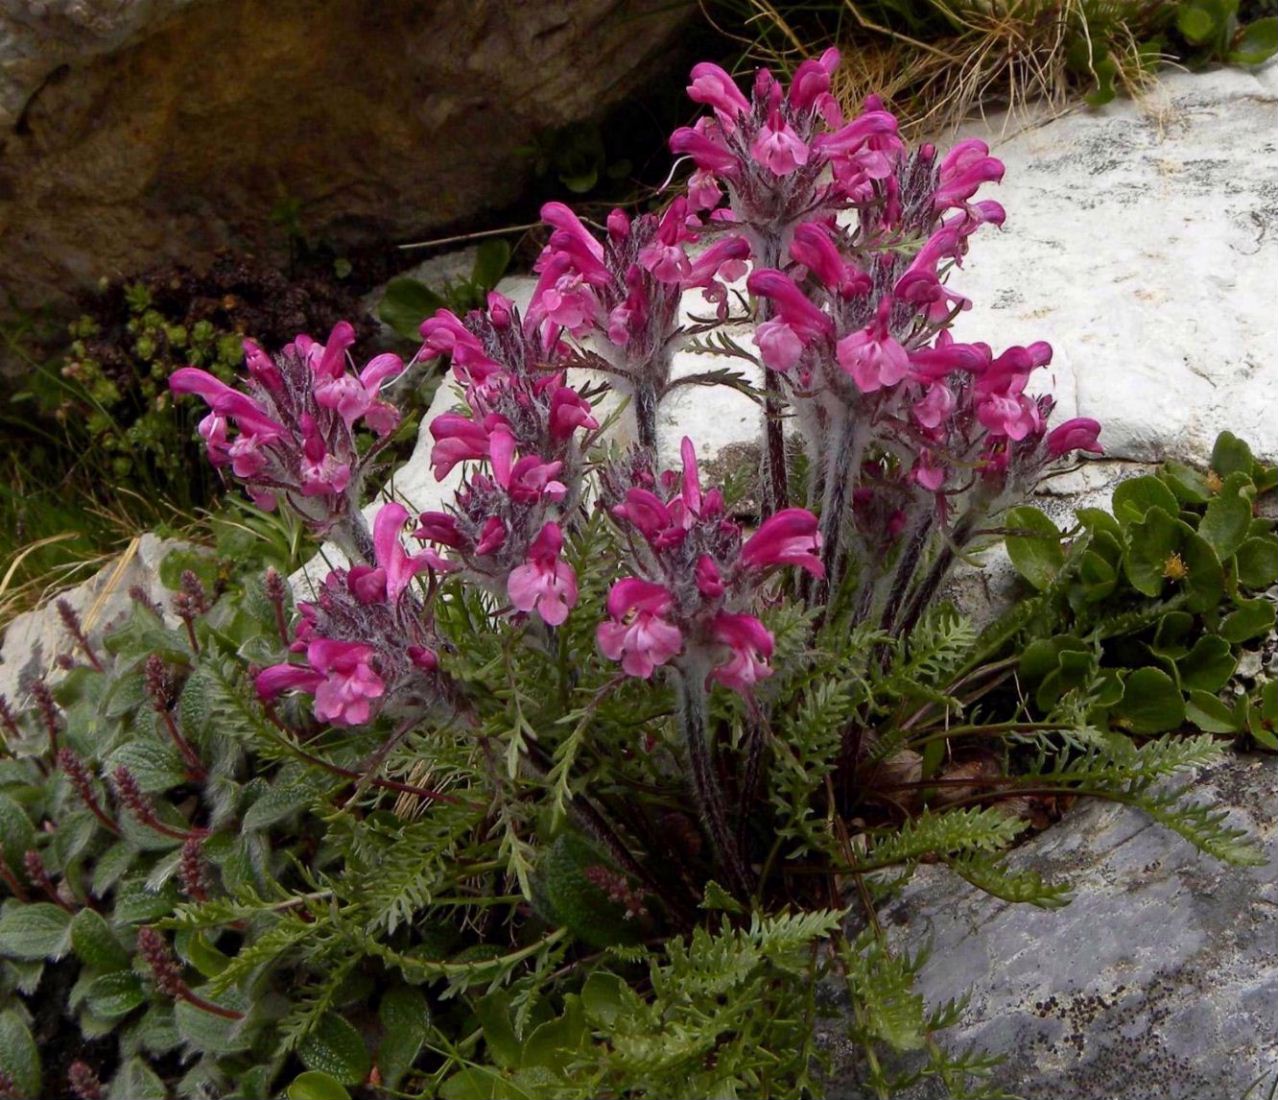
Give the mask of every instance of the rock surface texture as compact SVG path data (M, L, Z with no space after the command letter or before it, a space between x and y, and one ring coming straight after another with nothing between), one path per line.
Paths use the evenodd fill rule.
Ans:
M540 129L591 117L629 94L672 58L668 43L691 9L661 0L390 0L375 4L350 0L0 0L0 291L24 309L59 302L103 276L121 276L170 260L196 265L222 245L254 245L272 232L271 213L283 198L298 203L306 233L340 244L402 238L509 203L523 192L531 162L517 151Z
M1215 766L1196 780L1201 800L1231 807L1231 822L1249 830L1273 857L1265 867L1242 869L1221 865L1129 807L1087 803L1013 853L1010 865L1076 884L1075 898L1064 910L1045 911L985 896L940 867L924 867L881 919L899 944L913 952L932 947L917 986L931 1006L970 993L963 1024L948 1034L948 1044L1006 1056L991 1082L1024 1100L1241 1100L1256 1080L1265 1083L1250 1095L1264 1097L1278 1078L1278 839L1278 760L1253 756ZM858 1100L864 1093L846 1079L830 1088L831 1100ZM944 1089L918 1087L903 1094L903 1100L942 1100Z
M132 605L128 590L138 585L154 603L167 610L171 595L159 579L159 566L169 552L183 545L148 533L138 538L120 558L62 596L78 614L90 640L96 644L106 629L128 615ZM62 675L53 662L59 655L73 653L74 645L63 626L55 605L49 604L13 618L5 630L0 648L0 690L17 708L28 704L28 682L46 675L56 680Z

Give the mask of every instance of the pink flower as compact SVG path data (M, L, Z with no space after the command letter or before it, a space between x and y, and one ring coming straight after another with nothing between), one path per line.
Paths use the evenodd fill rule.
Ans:
M461 548L465 543L455 518L447 513L439 512L422 512L419 517L419 525L413 533L414 537L422 541L428 541L455 549Z
M953 393L946 385L938 383L929 386L924 398L913 405L913 412L917 421L924 427L934 429L951 416L956 408L957 402Z
M915 465L911 472L911 476L919 485L932 492L938 492L944 484L946 477L946 468L941 464L936 463L935 458L931 451L926 449L921 452Z
M703 118L693 128L683 127L675 130L669 141L669 148L677 155L689 155L700 170L724 178L735 178L741 172L736 156L723 145L719 139L708 135L708 120Z
M215 413L234 420L241 432L258 436L265 443L287 434L284 426L271 418L262 406L246 395L228 386L207 372L194 367L183 367L173 372L169 379L170 390L176 394L194 394L202 398Z
M631 523L650 542L658 542L675 524L670 511L662 500L651 491L641 488L630 488L623 502L612 509L612 514Z
M385 690L385 684L370 663L373 655L372 647L361 643L343 642L317 638L307 646L307 662L325 677L314 691L314 713L322 720L348 726L366 723L370 718L373 700L380 698Z
M771 675L773 671L767 662L774 650L773 637L758 619L751 615L722 612L715 617L711 627L711 637L718 644L729 648L728 660L713 670L712 675L715 679L743 695L747 695L759 681Z
M325 377L318 381L314 390L316 401L319 405L336 410L349 428L374 407L381 384L387 377L401 373L403 369L403 361L398 355L387 353L376 357L368 363L358 377L346 372L335 378ZM387 424L392 431L399 414L391 406L385 406L394 419L383 410L374 417L384 428Z
M351 464L342 462L328 451L324 440L313 417L303 413L300 426L303 434L303 444L300 465L301 491L306 496L339 495L344 493L351 480Z
M280 663L264 669L256 675L254 682L255 689L260 699L268 701L289 690L301 690L312 694L325 677L312 668L289 663Z
M802 508L788 508L775 513L763 522L759 528L742 546L741 561L747 568L761 571L774 566L796 565L819 577L824 576L825 570L817 553L821 547L818 520L813 514Z
M844 261L826 226L819 223L804 223L795 230L789 253L796 262L802 264L825 285L845 298L868 292L872 288L869 277Z
M787 373L799 363L805 347L804 343L792 327L780 319L770 319L760 324L754 332L753 341L759 349L765 366L782 373Z
M527 613L536 610L548 625L557 626L565 621L578 596L575 573L569 565L558 558L563 545L562 531L556 523L551 522L544 525L529 549L527 562L513 569L508 579L507 590L512 603L517 610Z
M298 335L291 346L311 368L314 377L318 380L339 378L346 370L345 351L355 343L356 337L353 327L349 322L340 321L333 327L325 344L320 345L306 334Z
M429 429L436 442L431 453L431 465L437 480L443 480L457 463L488 457L490 450L490 433L484 426L462 415L445 412L431 422Z
M815 107L823 107L829 96L832 75L840 61L839 51L832 47L823 52L819 59L808 59L802 62L795 71L789 90L789 99L791 106L799 110L809 110Z
M1046 444L1049 454L1053 457L1058 457L1071 451L1078 450L1100 454L1104 452L1097 439L1102 427L1096 420L1088 418L1074 418L1063 423L1049 433L1046 438Z
M770 169L776 175L783 176L791 173L808 162L810 154L809 148L789 125L782 120L779 109L773 109L766 124L759 132L751 146L751 153L755 160Z
M550 403L549 424L551 439L558 442L568 439L577 428L596 429L600 426L591 413L591 405L581 397L577 391L569 387L561 386L555 390Z
M853 380L863 393L873 392L881 388L897 384L908 376L910 365L909 357L905 350L888 332L886 320L891 304L891 299L885 297L881 303L877 320L865 329L849 334L839 341L836 350L837 358L841 367Z
M607 600L607 609L612 620L600 623L595 634L601 651L611 660L620 660L624 671L631 676L648 680L655 668L665 664L680 653L683 642L681 630L663 617L672 605L672 595L662 586L633 577L624 579L613 585Z
M997 159L989 156L989 147L980 139L968 139L953 146L939 167L939 186L935 195L936 208L940 210L956 205L970 199L984 182L1000 182L1004 173L1004 164Z
M712 600L716 599L724 594L725 588L720 572L713 558L708 555L704 554L699 557L694 570L694 575L698 591L704 598Z
M728 133L732 131L739 116L750 111L750 104L729 74L716 64L703 62L695 65L691 71L691 82L687 89L688 96L695 102L712 107L720 123Z
M805 345L813 339L833 332L833 323L798 287L790 277L779 271L765 268L753 272L747 281L747 289L754 295L768 298L773 302L780 320L790 327Z
M374 520L373 541L378 570L383 573L386 597L392 604L411 582L416 573L430 566L438 567L441 560L435 555L425 553L411 556L406 552L399 537L410 513L399 503L393 501L382 506Z

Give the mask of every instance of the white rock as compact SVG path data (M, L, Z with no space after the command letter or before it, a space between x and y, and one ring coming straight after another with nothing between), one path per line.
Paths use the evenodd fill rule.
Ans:
M60 594L80 616L82 624L92 642L98 641L106 629L127 615L133 603L128 594L131 587L140 586L153 601L167 610L170 594L159 581L159 566L169 552L183 545L175 540L163 540L148 532L136 539L117 560L99 571L82 584ZM60 654L72 652L73 646L63 627L55 605L49 604L18 616L6 628L0 648L0 691L17 707L26 703L26 687L30 680L47 675L55 681L60 675L53 662ZM179 620L170 617L171 625Z
M1092 415L1104 423L1102 442L1111 457L1157 460L1170 455L1197 462L1205 459L1219 430L1230 429L1271 460L1278 456L1278 322L1275 307L1278 273L1278 64L1255 74L1237 68L1197 74L1168 73L1146 101L1118 100L1098 112L1083 109L1005 137L1006 117L965 129L963 135L984 137L1007 168L1004 184L983 191L1003 203L1009 216L1003 231L979 233L963 269L950 282L975 303L955 326L959 338L984 339L997 347L1046 338L1056 351L1053 369L1061 416Z

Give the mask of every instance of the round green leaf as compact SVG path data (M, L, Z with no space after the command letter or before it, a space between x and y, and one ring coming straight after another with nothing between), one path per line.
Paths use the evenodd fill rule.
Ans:
M1198 534L1208 542L1222 561L1232 556L1245 540L1252 517L1250 501L1238 493L1227 495L1223 492L1211 500L1198 527Z
M309 1070L300 1074L291 1082L286 1091L287 1100L349 1100L350 1094L340 1081L323 1071Z
M1114 490L1112 497L1113 514L1124 526L1138 521L1154 508L1160 509L1173 518L1179 515L1179 504L1174 494L1158 477L1147 475L1123 481Z
M86 908L76 914L71 923L70 933L72 946L78 958L87 966L102 972L125 970L129 967L130 957L105 919L96 911Z
M1005 545L1015 568L1035 588L1042 590L1050 586L1064 565L1065 557L1061 544L1061 533L1054 522L1038 509L1025 506L1010 509L1005 516L1003 525L1006 530Z
M1183 686L1187 689L1195 689L1208 692L1216 692L1222 688L1233 674L1237 664L1228 641L1218 635L1204 635L1197 640L1191 650L1177 661L1177 667Z
M1234 712L1212 693L1205 691L1195 690L1189 692L1186 705L1187 719L1201 730L1208 733L1233 733L1238 731L1239 727L1238 719Z
M1211 460L1211 468L1223 479L1232 473L1239 472L1252 476L1255 466L1255 461L1249 446L1228 430L1220 433L1214 445Z
M1240 643L1265 634L1275 625L1275 605L1264 598L1248 600L1238 600L1234 611L1225 617L1220 627L1220 635L1231 643Z
M1220 560L1210 545L1185 525L1181 524L1183 531L1180 553L1188 574L1181 583L1187 597L1186 607L1193 612L1205 612L1214 610L1219 604L1224 592L1224 576Z
M248 1049L253 1041L242 1019L230 1019L191 1004L183 999L175 1004L175 1023L182 1039L201 1052L212 1054L229 1054ZM213 1003L243 1011L246 1007L241 997L231 990L215 999L206 992L195 990L200 997Z
M1128 580L1137 591L1151 597L1159 597L1166 582L1169 563L1178 552L1187 527L1161 508L1151 508L1146 515L1132 522L1129 531L1130 542L1124 561L1124 567Z
M107 1100L166 1100L168 1092L163 1082L140 1057L132 1057L123 1065L112 1080L108 1094Z
M1254 590L1264 590L1278 581L1278 539L1271 536L1253 537L1245 538L1237 550L1235 558L1239 583L1246 588Z
M34 829L26 813L20 805L7 795L0 793L0 853L11 867L21 867L24 854L34 846Z
M140 979L136 973L128 970L120 970L100 976L90 985L86 999L87 1008L96 1016L109 1020L125 1016L145 1002L147 998Z
M330 1075L344 1084L359 1084L367 1078L371 1065L371 1060L360 1033L343 1018L328 1012L320 1020L316 1028L305 1037L298 1046L298 1054L306 1068L321 1071Z
M1246 26L1239 32L1227 57L1231 64L1253 66L1262 64L1278 51L1278 17L1272 16L1256 20Z
M417 1057L429 1030L430 1012L425 997L418 988L398 985L383 996L379 1005L379 1018L383 1031L377 1052L376 1061L384 1088L395 1089Z
M1139 733L1161 733L1177 728L1185 722L1185 708L1183 699L1172 678L1160 669L1147 667L1134 670L1125 680L1123 697L1113 712L1131 731Z
M66 954L71 944L70 926L72 918L70 913L48 902L23 903L10 899L0 916L0 955L24 960L57 959Z
M26 1025L16 1011L9 1009L0 1013L0 1066L13 1082L17 1096L41 1097L41 1062L38 1049Z

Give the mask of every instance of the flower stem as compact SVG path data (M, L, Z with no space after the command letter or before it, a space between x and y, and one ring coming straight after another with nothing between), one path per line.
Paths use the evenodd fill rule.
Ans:
M728 878L728 886L738 897L748 897L750 892L749 879L728 820L723 792L715 773L709 741L704 670L695 662L680 670L678 681L679 704L678 709L679 722L686 748L701 821L713 848L717 862Z

